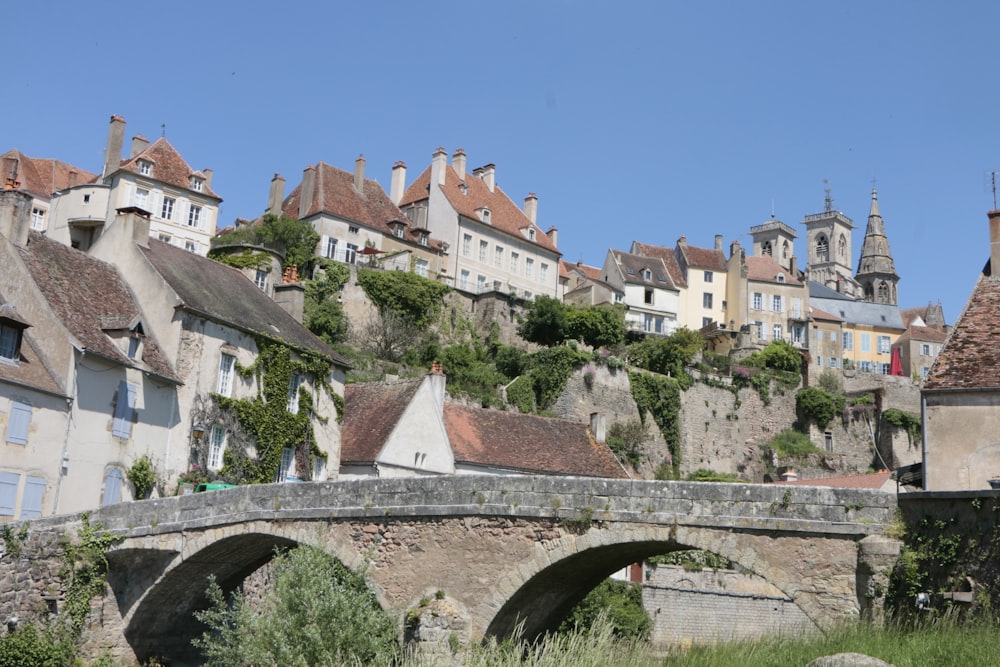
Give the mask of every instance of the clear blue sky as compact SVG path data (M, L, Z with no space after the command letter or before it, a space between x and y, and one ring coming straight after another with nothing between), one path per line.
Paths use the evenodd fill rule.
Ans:
M681 234L693 245L711 246L715 234L749 245L748 229L774 214L800 232L795 254L805 258L803 216L822 211L826 178L837 208L855 220L855 269L874 178L898 275L901 307L942 300L949 323L958 316L989 253L986 211L994 207L987 174L1000 168L997 36L1000 2L590 2L563 0L492 2L352 2L17 3L5 8L3 103L0 107L1 151L15 147L34 157L53 157L99 172L110 114L127 119L126 135L166 136L194 168L214 168L213 188L223 197L221 224L263 213L272 174L279 171L293 188L305 167L320 160L348 170L363 152L369 175L388 189L392 163L405 160L411 181L427 165L436 146L466 149L470 168L493 162L499 184L518 203L531 190L539 195L538 223L558 226L564 259L600 265L609 246L626 250L633 239L672 246Z

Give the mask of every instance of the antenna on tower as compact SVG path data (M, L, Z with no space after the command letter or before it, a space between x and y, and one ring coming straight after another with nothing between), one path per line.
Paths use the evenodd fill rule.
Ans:
M832 197L832 190L828 187L823 188L825 193L824 204L824 209L827 214L833 211L833 207L834 201ZM829 179L823 179L824 187L829 185Z
M993 210L997 210L997 194L998 186L1000 186L1000 171L993 170L993 171L984 172L984 191L991 191L993 196Z
M161 124L161 137L164 137L165 139L165 124Z
M772 196L771 205L771 219L774 220L775 218L775 206L774 199Z

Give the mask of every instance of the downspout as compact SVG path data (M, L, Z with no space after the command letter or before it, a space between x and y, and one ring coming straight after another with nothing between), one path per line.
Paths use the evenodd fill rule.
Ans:
M928 463L928 448L926 422L926 396L921 394L921 421L922 459L923 467L922 471L923 489L924 491L928 490L928 474L929 470Z
M59 503L63 478L68 474L68 452L69 438L73 416L73 411L75 403L74 398L79 393L78 380L77 365L73 364L72 371L73 375L71 384L73 391L67 399L68 409L64 439L61 455L58 464L59 465L53 504L53 515L59 514ZM87 351L82 349L79 352L81 362Z

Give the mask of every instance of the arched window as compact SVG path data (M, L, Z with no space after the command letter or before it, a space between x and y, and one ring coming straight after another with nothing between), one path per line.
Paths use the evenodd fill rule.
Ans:
M847 251L847 246L845 234L841 234L838 241L838 256L845 259Z
M878 301L881 303L889 303L889 289L888 285L885 281L881 281L878 286Z
M762 243L761 249L762 255L771 256L772 254L772 245L770 241L766 241Z
M787 240L783 242L782 251L782 257L783 259L787 259L789 255L789 244Z
M825 234L821 234L817 236L816 249L817 259L820 261L829 261L829 242Z

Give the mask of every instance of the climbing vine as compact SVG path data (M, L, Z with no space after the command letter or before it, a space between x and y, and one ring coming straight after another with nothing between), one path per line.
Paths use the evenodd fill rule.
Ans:
M906 429L908 436L909 444L919 441L921 437L922 427L920 417L915 414L894 408L890 408L882 411L882 417L885 422L895 427Z
M679 478L681 458L681 444L679 420L681 405L680 395L681 391L680 383L674 378L641 372L631 371L629 375L632 395L639 410L640 416L644 424L647 412L652 415L664 438L671 456L670 464L673 479Z
M441 311L444 296L450 289L447 285L412 273L400 271L382 271L371 269L358 269L357 281L367 296L380 312L387 311L400 314L421 331L436 320Z
M88 513L83 513L82 518L82 525L78 532L77 540L66 544L60 570L60 578L67 584L61 613L66 615L74 640L80 636L86 619L90 612L90 602L92 598L103 593L106 585L106 575L108 567L107 553L110 548L122 541L123 537L104 530L100 523L90 525Z
M260 251L255 251L245 247L242 252L236 253L228 252L224 249L214 249L209 252L208 256L212 259L220 263L239 269L247 269L262 270L271 268L271 256L267 253Z

